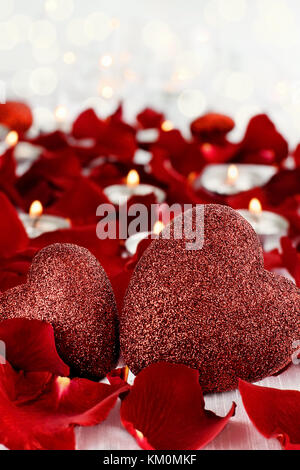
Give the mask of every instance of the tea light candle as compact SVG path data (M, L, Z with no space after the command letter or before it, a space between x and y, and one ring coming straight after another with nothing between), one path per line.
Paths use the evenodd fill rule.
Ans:
M55 231L59 229L65 229L70 228L71 225L69 220L60 217L48 215L42 215L43 211L43 207L40 201L34 201L31 205L29 210L29 214L25 213L18 213L19 217L23 224L27 233L30 238L35 238L39 236L44 233L49 232Z
M158 221L154 224L152 233L148 231L144 232L138 232L128 238L125 242L125 247L128 252L130 255L134 255L136 253L137 249L138 246L141 241L151 235L154 235L153 239L154 238L159 235L159 233L163 230L164 226L163 222L159 221Z
M233 164L229 165L223 164L217 165L214 164L206 166L199 178L194 183L196 189L203 187L208 191L222 195L233 195L245 191L247 191L255 187L261 186L267 183L277 171L276 167L268 165L242 164Z
M289 222L282 216L269 211L263 211L260 201L256 198L254 198L250 201L248 210L242 209L237 211L251 224L261 241L265 251L269 251L280 246L280 238L288 234L289 226Z
M158 129L152 128L148 129L144 129L137 131L136 137L138 142L141 143L152 143L156 142L159 136L159 132Z
M54 113L54 117L58 128L62 131L69 131L70 125L68 121L68 111L66 107L62 105L60 105L55 108Z
M166 197L166 193L161 189L149 184L139 184L139 175L136 170L132 170L127 174L126 184L114 185L109 186L104 188L104 192L108 198L112 203L116 205L120 205L124 204L128 201L131 196L144 196L153 193L156 197L157 203L162 203Z

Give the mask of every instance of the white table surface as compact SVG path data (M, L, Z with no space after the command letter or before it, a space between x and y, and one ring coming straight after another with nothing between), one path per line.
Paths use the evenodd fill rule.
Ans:
M227 414L234 400L237 405L236 413L222 433L204 449L211 450L280 450L281 446L276 439L266 439L258 432L250 421L244 409L239 392L235 391L218 394L213 394L205 396L206 408L213 411L218 415L223 416ZM91 450L127 450L140 449L135 441L122 426L119 415L120 403L119 401L116 406L104 423L93 427L85 428L77 428L76 432L78 449ZM298 366L293 365L279 376L267 378L257 383L260 385L282 389L289 389L300 390L300 386L299 375L300 371Z

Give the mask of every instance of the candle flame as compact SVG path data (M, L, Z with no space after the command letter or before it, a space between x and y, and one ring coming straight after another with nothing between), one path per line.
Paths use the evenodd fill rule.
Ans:
M65 377L59 376L56 380L57 386L58 384L60 394L61 394L69 387L71 380L69 377Z
M128 381L129 371L129 367L127 366L125 366L124 371L124 379L126 383Z
M100 59L100 65L105 68L109 68L113 63L113 59L111 55L109 54L104 54Z
M173 123L169 120L165 120L161 125L161 129L166 132L167 132L173 129L174 128Z
M233 164L228 167L227 176L227 183L230 184L234 184L236 181L239 175L238 169L236 165Z
M33 201L30 207L29 212L30 217L34 218L39 217L42 215L43 211L43 207L40 201L36 200L34 201Z
M66 107L61 105L57 106L54 112L55 117L58 122L62 122L66 119L68 112Z
M6 136L5 140L7 145L11 146L15 146L18 142L19 137L17 132L15 131L10 131Z
M249 204L249 210L252 214L256 215L260 215L262 211L262 206L260 202L257 198L252 198Z
M163 222L159 221L155 222L155 223L153 227L153 232L155 235L159 235L159 233L163 230L165 225L164 224Z
M127 186L132 187L134 187L138 185L140 181L139 175L137 171L135 170L130 170L127 176L126 181Z
M143 433L137 429L134 431L136 431L136 435L138 439L142 440L144 437Z

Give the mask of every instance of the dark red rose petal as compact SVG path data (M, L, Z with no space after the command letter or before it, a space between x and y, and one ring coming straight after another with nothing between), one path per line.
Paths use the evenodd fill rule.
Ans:
M81 169L79 161L77 157L71 149L66 148L61 150L51 151L44 151L38 159L17 181L17 188L24 200L23 206L28 210L32 201L37 200L41 201L44 207L46 207L54 202L65 192L70 189L76 180L81 177Z
M94 111L91 109L87 109L79 115L75 121L74 120L73 126L72 133L74 137L78 139L87 138L92 138L97 139L99 135L101 126L101 122Z
M294 278L297 286L300 287L300 254L297 250L293 245L291 240L287 237L283 237L281 240L282 254L282 260L283 264L289 272Z
M282 261L281 256L278 250L276 249L273 250L269 252L265 252L263 253L264 257L264 265L267 270L271 271L275 268L279 268L282 267Z
M261 434L268 438L277 438L284 449L296 449L300 450L300 392L291 390L281 390L253 385L241 380L239 380L239 388L245 409L250 419Z
M75 379L71 380L65 377L57 377L47 373L32 373L15 372L8 363L0 366L0 442L10 449L18 450L41 449L51 450L60 449L75 449L75 443L74 426L78 425L85 426L91 426L99 423L106 419L110 411L114 406L119 395L128 389L128 385L110 385L102 384L83 379Z
M95 149L97 149L99 155L109 156L113 156L122 161L131 161L137 148L135 137L135 131L132 127L120 120L118 113L105 120L100 120L92 109L88 109L79 115L73 125L72 133L74 137L78 139L87 138L91 138L95 139Z
M27 247L29 240L23 225L18 216L16 210L4 194L0 192L0 258L8 258L18 252L23 250Z
M43 147L48 150L53 151L59 150L64 148L68 146L66 136L64 133L58 130L55 130L55 131L45 134L38 135L36 138L32 139L28 139L28 142L33 143L31 144L39 146Z
M97 185L87 178L83 177L79 177L73 184L69 190L65 192L63 196L52 205L49 208L47 212L51 214L60 216L71 219L74 224L81 225L96 224L98 221L96 214L97 207L101 204L109 204L110 202L101 189Z
M107 373L107 378L110 384L113 385L128 385L127 382L129 371L128 367L126 366L124 367L115 369L108 374Z
M277 162L279 163L287 157L288 153L288 145L286 141L277 130L272 122L267 115L262 114L254 117L250 120L245 136L240 145L240 149L237 160L249 163L273 164Z
M15 204L21 207L22 205L22 199L19 194L15 187L16 179L17 179L16 174L16 161L14 157L14 147L10 147L3 155L0 155L0 191L6 194L9 199Z
M5 342L6 350L6 359L15 369L27 372L39 372L46 371L57 375L61 375L65 376L69 375L69 368L60 358L56 350L53 330L52 326L44 322L37 320L20 319L15 319L5 320L0 323L0 340Z
M161 125L164 120L164 114L156 111L150 108L145 108L144 110L137 115L137 121L143 129L155 128L159 129Z
M203 397L200 385L198 372L185 366L165 363L158 363L150 366L139 373L130 392L121 403L121 420L128 432L132 434L143 449L172 450L198 449L203 447L216 437L223 429L234 414L236 405L234 403L228 414L223 418L216 416L213 412L205 410Z
M299 194L300 190L300 167L292 170L282 170L273 176L271 180L267 183L264 189L270 203L277 206L282 203L287 198Z

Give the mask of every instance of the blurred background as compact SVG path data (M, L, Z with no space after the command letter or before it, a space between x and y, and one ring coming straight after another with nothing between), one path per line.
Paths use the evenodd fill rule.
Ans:
M112 0L0 0L0 100L9 99L25 100L31 104L35 118L43 130L50 130L56 126L58 121L71 119L84 108L92 107L102 116L112 113L120 101L124 101L125 117L129 120L146 105L164 111L174 124L184 130L193 118L209 110L213 110L232 115L237 125L232 137L239 138L249 118L258 112L267 112L293 146L300 140L300 63L298 59L300 47L300 2L296 0Z

